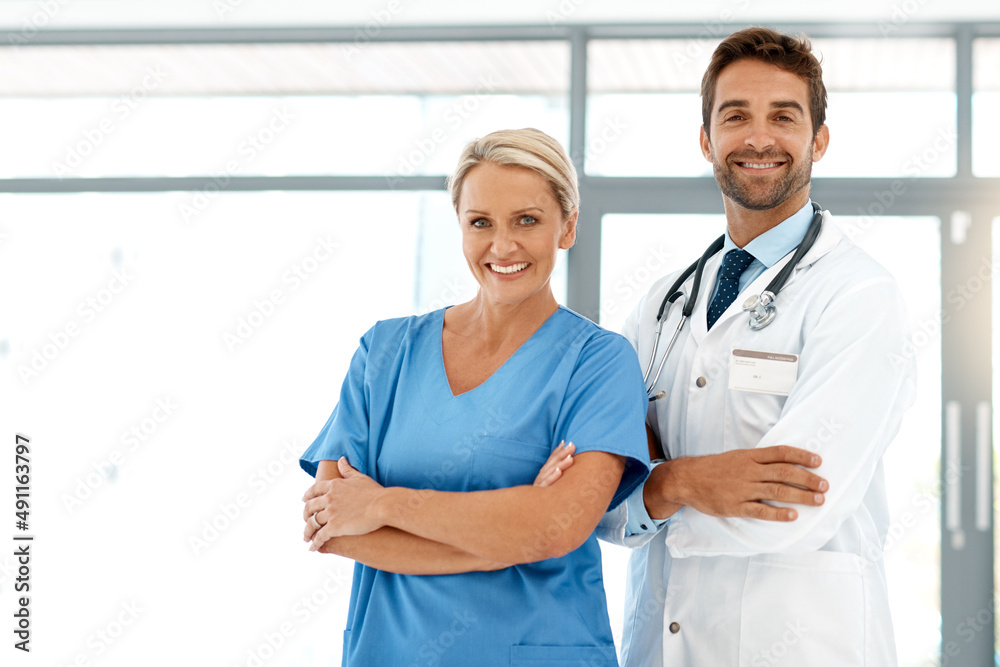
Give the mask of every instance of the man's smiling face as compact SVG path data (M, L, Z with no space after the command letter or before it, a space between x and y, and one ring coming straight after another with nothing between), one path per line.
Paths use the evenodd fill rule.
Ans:
M775 208L809 186L812 162L819 160L825 152L829 133L825 125L814 135L809 109L809 91L807 83L797 75L756 59L744 59L728 65L717 78L709 135L702 127L701 144L704 156L712 162L716 179L724 195L734 203L746 209L763 210Z

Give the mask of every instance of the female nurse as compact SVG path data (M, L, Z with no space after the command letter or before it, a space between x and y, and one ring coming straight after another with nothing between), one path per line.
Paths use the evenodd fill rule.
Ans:
M312 549L356 560L343 656L345 666L476 666L617 665L603 587L600 551L593 531L603 514L627 496L646 476L649 462L644 422L647 401L636 356L626 340L556 303L549 282L558 251L573 246L579 201L575 169L560 145L541 131L526 129L494 132L467 145L448 184L462 231L463 253L480 289L471 301L424 315L377 322L361 339L331 417L300 462L317 480L304 496L305 537Z

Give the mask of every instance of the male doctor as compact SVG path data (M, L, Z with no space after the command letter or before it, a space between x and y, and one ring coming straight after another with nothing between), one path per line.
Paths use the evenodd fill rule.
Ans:
M668 460L657 465L642 488L602 521L600 537L635 548L629 567L621 663L626 667L888 666L897 664L882 554L889 519L881 459L916 391L912 362L899 362L908 328L902 298L891 275L844 236L829 212L822 212L820 233L775 299L776 319L762 330L751 330L743 301L762 292L791 258L815 216L809 194L812 163L823 157L830 139L825 119L826 93L820 65L807 42L763 28L749 28L727 37L715 52L702 84L703 120L699 141L722 192L727 220L724 248L707 262L694 310L666 361L656 391L665 390L665 397L650 402L647 419ZM645 365L653 351L657 312L676 274L658 281L631 315L624 330ZM680 316L682 298L667 311L656 365ZM690 278L681 291L691 293Z

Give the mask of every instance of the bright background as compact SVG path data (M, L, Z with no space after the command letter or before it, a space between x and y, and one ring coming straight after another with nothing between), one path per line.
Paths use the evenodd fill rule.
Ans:
M697 85L720 22L821 21L848 15L862 28L946 21L1000 20L1000 7L991 2L846 2L833 6L744 0L698 3L512 1L487 5L452 2L283 3L248 0L0 3L0 179L216 177L200 191L0 194L0 438L23 432L32 438L33 654L0 649L25 665L338 665L352 566L339 557L311 555L301 541L300 496L309 482L295 460L329 416L357 339L377 319L420 313L469 298L476 289L462 258L453 210L440 187L399 189L397 177L446 175L465 141L500 127L534 126L570 142L569 47L566 41L368 43L364 26L523 25L543 29L568 24L683 22L706 26L706 40L593 40L589 49L586 175L598 177L704 177L712 173L696 147L700 112ZM830 90L831 149L814 174L826 178L955 176L955 44L940 35L890 40L874 36L817 40ZM941 646L940 509L941 357L939 344L919 349L920 396L886 462L895 533L886 556L901 665L936 665ZM615 330L653 279L692 260L725 223L721 216L683 215L666 210L656 215L608 214L601 219L600 323ZM915 329L941 313L941 218L932 216L855 217L845 210L842 222L903 284ZM225 28L340 25L358 29L358 40L345 44L28 46L39 29ZM976 41L973 175L999 177L997 114L1000 104L1000 39ZM380 191L293 191L262 185L249 193L229 188L232 176L362 176L381 180ZM612 625L617 639L622 616L625 550L607 546L605 569ZM5 546L0 553L0 609L10 625L16 562ZM0 509L12 506L11 467L0 473ZM567 298L567 267L561 261L553 281L558 299Z

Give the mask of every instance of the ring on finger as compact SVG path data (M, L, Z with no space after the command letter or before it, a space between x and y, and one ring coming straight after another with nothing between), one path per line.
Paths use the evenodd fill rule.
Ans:
M310 518L313 524L317 530L321 529L323 525L318 521L317 517L317 513L313 513Z

